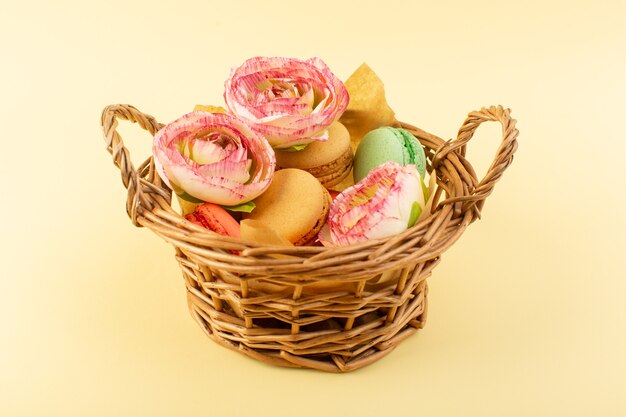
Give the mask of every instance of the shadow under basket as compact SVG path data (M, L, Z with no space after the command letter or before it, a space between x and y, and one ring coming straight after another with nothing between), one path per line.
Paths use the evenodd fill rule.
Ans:
M347 372L363 367L385 356L403 340L424 326L427 314L428 278L442 255L479 216L486 198L511 162L516 149L518 132L509 110L494 106L470 113L460 129L456 139L447 141L408 124L399 124L418 138L425 148L430 175L436 175L435 202L429 216L401 234L386 238L338 248L266 246L221 236L187 221L172 208L172 193L157 174L151 156L137 170L131 162L129 153L116 129L119 119L137 123L153 136L163 125L130 105L113 105L105 108L102 115L102 125L107 148L121 172L123 184L128 190L126 210L134 225L148 228L175 247L175 255L183 274L191 314L209 337L224 346L273 365L309 368L333 372ZM483 121L501 122L503 138L492 164L482 180L478 180L473 168L465 158L466 145Z

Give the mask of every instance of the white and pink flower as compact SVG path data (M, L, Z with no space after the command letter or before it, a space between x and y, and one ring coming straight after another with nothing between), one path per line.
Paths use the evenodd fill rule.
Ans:
M401 232L414 225L426 204L426 189L415 165L402 166L395 162L387 162L373 169L367 177L340 193L333 202L330 208L328 220L319 234L319 238L324 246L343 246L374 239L382 238L394 235Z
M315 141L324 141L328 139L327 128L340 117L348 106L349 96L344 84L335 76L320 58L312 58L305 60L277 57L256 57L247 60L239 67L232 69L230 76L226 82L224 96L226 104L230 111L244 119L257 131L264 135L273 147L279 149L302 145Z
M250 201L267 189L271 182L275 168L275 153L265 138L250 128L244 121L233 115L216 113L193 112L185 115L164 127L156 133L153 142L153 150L155 165L160 176L178 195L185 199L195 199L222 205L237 205Z

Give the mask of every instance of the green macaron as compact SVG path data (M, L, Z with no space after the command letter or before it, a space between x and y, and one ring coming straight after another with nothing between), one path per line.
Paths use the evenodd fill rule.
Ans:
M422 179L425 175L426 165L426 160L424 150L421 144L411 133L406 130L401 128L385 127L380 127L369 132L364 136L358 146L354 156L353 171L354 181L357 182L366 177L372 169L388 161L394 161L402 165L415 164Z

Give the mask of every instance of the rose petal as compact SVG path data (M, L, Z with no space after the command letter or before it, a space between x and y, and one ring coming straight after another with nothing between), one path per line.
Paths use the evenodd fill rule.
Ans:
M247 126L243 120L232 115L200 112L192 112L167 125L155 135L153 146L154 161L158 173L167 184L178 193L184 193L201 200L223 205L237 205L253 199L261 193L269 186L275 167L275 158L273 150L266 140Z
M325 246L347 245L367 240L387 237L401 232L407 229L414 204L418 204L423 210L425 203L424 193L419 173L414 165L402 166L394 162L388 162L370 171L366 178L345 190L336 197L331 206L327 224L328 228L319 238Z
M289 58L273 57L257 57L245 61L239 68L233 68L225 84L224 98L230 111L245 119L257 131L266 137L273 147L284 148L299 144L305 144L315 140L318 133L324 130L340 117L348 105L349 97L344 85L330 70L320 58L314 58L304 61Z

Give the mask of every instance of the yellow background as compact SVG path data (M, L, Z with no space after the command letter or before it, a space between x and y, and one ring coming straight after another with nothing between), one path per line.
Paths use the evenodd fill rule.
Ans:
M0 223L0 416L17 416L626 416L626 305L624 179L626 93L625 2L532 1L420 2L391 0L350 2L210 1L122 1L3 2L0 12ZM100 111L108 104L129 103L167 123L200 103L222 104L223 83L232 67L255 55L319 56L344 80L364 61L385 81L388 100L399 118L445 138L452 138L468 112L494 103L510 107L520 130L518 154L484 207L483 215L446 254L430 279L430 308L427 326L382 360L353 374L338 375L270 367L223 348L208 339L188 314L183 281L170 246L146 229L133 228L124 211L125 197L119 174L105 149L99 125ZM498 145L499 126L483 126L468 147L470 160L484 173ZM136 162L150 155L150 137L134 125L121 129Z

